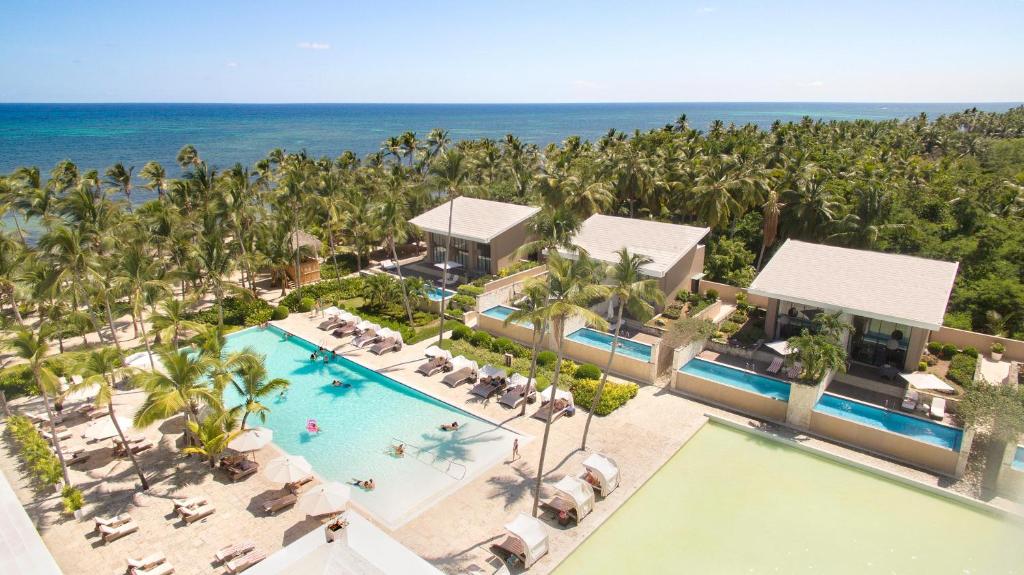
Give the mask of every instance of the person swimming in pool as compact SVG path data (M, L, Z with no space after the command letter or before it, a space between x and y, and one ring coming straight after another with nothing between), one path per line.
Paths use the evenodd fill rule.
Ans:
M334 387L340 387L343 385L341 381L337 379L333 380L331 385Z
M392 445L393 454L397 457L404 457L405 451L404 444Z
M450 424L442 424L441 426L441 430L446 431L453 431L458 429L460 424L456 421L454 421Z
M317 355L315 352L310 354L310 361L315 361L317 357Z
M375 482L371 477L370 479L363 481L357 479L353 479L353 484L359 487L369 491L375 489Z

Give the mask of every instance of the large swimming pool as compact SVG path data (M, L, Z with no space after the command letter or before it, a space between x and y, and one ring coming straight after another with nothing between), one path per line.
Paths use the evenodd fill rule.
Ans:
M694 357L680 368L681 372L753 393L783 401L788 401L790 392L790 384L786 382L722 364Z
M913 439L953 450L959 450L963 430L940 424L825 393L813 410L826 414L850 420L860 424L903 435Z
M568 340L610 351L614 337L610 334L587 328L582 328L566 336ZM652 345L620 337L616 350L616 354L631 357L646 362L651 362Z
M271 398L266 401L271 410L265 426L274 430L274 443L288 453L304 456L321 477L343 482L373 477L377 486L371 493L353 489L353 500L382 523L393 528L409 520L443 495L470 480L472 476L507 457L516 434L412 389L363 366L339 357L328 365L308 360L316 346L295 336L284 341L281 330L273 327L265 329L253 328L228 336L227 352L250 347L265 355L269 377L285 377L292 383L285 399ZM404 458L391 457L389 447L401 441L407 444L408 452ZM307 418L315 418L323 431L313 435L304 429ZM439 431L440 424L459 420L461 428L453 433ZM240 403L230 388L225 399L228 406ZM334 378L352 385L348 388L331 386ZM426 450L418 453L416 447Z
M1007 574L1024 572L1024 527L996 514L744 431L709 422L554 571L555 575L617 575L628 573L745 574Z

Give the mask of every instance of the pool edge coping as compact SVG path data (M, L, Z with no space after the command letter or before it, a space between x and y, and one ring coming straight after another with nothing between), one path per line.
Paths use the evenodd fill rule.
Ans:
M681 373L707 381L717 385L721 385L760 397L788 404L790 398L783 399L774 397L733 385L706 378L700 375L688 372L684 372L683 368L693 360L699 360L716 365L720 365L725 367L753 375L780 382L787 385L791 391L794 384L791 382L769 376L765 376L754 371L738 368L724 363L698 357L694 357L674 371ZM725 406L728 411L737 411L746 412L736 407L707 399L706 401L714 404L720 407ZM702 397L694 394L686 394L695 397ZM680 393L687 393L680 391Z

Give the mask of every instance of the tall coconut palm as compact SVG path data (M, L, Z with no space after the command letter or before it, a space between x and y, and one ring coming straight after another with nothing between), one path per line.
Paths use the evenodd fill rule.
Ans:
M238 395L243 398L243 403L239 407L243 412L240 427L243 431L246 427L247 418L251 415L256 415L262 423L266 422L267 413L271 410L261 401L265 398L285 390L290 386L290 382L284 378L267 379L268 375L265 363L265 356L259 354L252 350L247 350L247 358L239 362L235 371L236 377L231 380L231 384Z
M84 304L87 309L94 329L101 342L106 342L100 329L95 311L87 295L86 284L95 273L99 265L98 257L89 247L78 230L62 224L51 227L40 239L39 247L45 258L53 267L55 272L49 279L56 285L66 284L70 286L70 291L72 306L76 310Z
M529 373L529 381L535 381L537 370L537 358L539 351L547 332L548 320L537 312L547 305L548 290L541 283L528 283L524 287L517 305L517 310L503 321L505 326L514 321L522 321L518 318L528 318L533 328L531 356L531 363ZM526 416L526 402L522 401L520 416Z
M139 241L121 247L120 266L114 279L114 285L128 294L129 300L132 307L133 325L136 317L141 325L142 336L150 359L151 368L156 369L145 324L144 313L147 295L170 291L167 283L159 277L159 264L152 259L146 252L144 247Z
M240 434L237 418L232 410L218 409L206 416L201 422L189 421L187 425L188 430L197 441L197 445L184 447L183 452L201 456L207 460L211 468L215 467L217 459L227 448L231 441Z
M384 231L385 237L394 261L401 288L403 303L411 326L413 322L413 315L397 249L396 244L406 239L408 232L406 193L408 185L405 175L401 166L396 166L381 180L382 190L381 198L378 207L377 219L380 226Z
M448 221L444 255L446 262L450 260L451 248L452 226L455 200L465 189L469 175L469 171L464 155L456 149L442 151L436 158L429 168L435 185L443 190L447 196L448 210ZM449 271L445 265L442 281L442 298L440 302L441 320L443 325ZM443 328L438 335L438 346L443 340ZM431 132L429 139L442 135Z
M144 390L147 394L142 404L135 414L133 422L136 427L143 428L162 420L170 418L180 413L184 414L185 422L198 422L201 407L208 406L217 409L222 407L221 399L207 375L213 365L214 360L204 354L193 354L183 350L179 351L168 346L164 346L155 350L164 367L163 371L149 371L134 375L136 386Z
M132 212L131 202L132 180L132 174L134 170L134 166L126 168L122 163L118 162L106 170L105 175L105 180L107 184L120 190L129 202L127 206L128 211Z
M24 276L23 265L28 254L24 248L24 244L17 240L10 234L0 231L0 295L4 296L10 302L14 316L19 325L24 325L24 321L19 309L18 293L21 288Z
M55 423L50 398L51 393L59 393L59 383L57 377L44 363L44 358L49 354L49 346L46 334L45 325L40 324L39 331L35 332L20 328L6 344L13 350L15 356L25 361L28 365L34 383L43 399L49 422L50 431L54 448L60 463L64 482L67 487L72 485Z
M76 391L82 389L95 389L96 394L94 403L98 406L107 408L109 416L118 435L123 445L129 445L118 420L113 399L115 392L116 373L122 368L122 360L121 353L115 348L106 347L91 351L76 364L75 368L84 378L82 383L71 386L70 391ZM127 454L139 478L143 491L149 490L149 484L132 450L128 448Z
M171 297L161 301L158 305L155 313L151 315L150 320L160 342L169 343L173 348L177 348L182 334L186 330L197 331L200 324L186 319L188 304L184 301Z
M777 237L779 222L779 218L783 205L780 201L778 192L774 190L770 190L767 194L767 198L762 207L762 244L757 261L757 269L760 271L765 251L773 245Z
M625 247L617 252L620 261L607 267L604 283L598 287L610 304L617 305L613 339L607 363L590 405L581 442L581 450L585 450L590 424L599 404L619 343L624 311L628 310L631 317L642 322L653 316L654 306L664 303L665 296L659 287L657 280L644 276L642 268L654 260L640 254L630 253Z
M558 386L564 353L565 323L574 316L580 317L589 325L602 330L607 329L607 322L589 309L589 304L601 296L601 290L594 283L594 266L585 254L576 259L563 258L555 253L548 260L548 276L531 282L538 291L537 295L545 301L544 305L531 311L521 310L508 316L512 321L549 322L557 349L557 357L554 369L552 398L549 402L537 474L532 515L537 516L544 465L554 409L554 390Z
M159 200L164 200L165 188L167 180L166 171L160 163L155 161L149 161L142 168L139 175L147 180L145 188L156 192Z

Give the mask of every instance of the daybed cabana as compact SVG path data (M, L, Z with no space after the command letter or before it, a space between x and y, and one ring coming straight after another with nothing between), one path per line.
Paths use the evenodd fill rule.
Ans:
M531 396L535 396L536 392L535 380L529 380L521 374L516 373L511 376L509 381L509 385L500 398L499 403L511 408L517 408L523 401L527 401Z
M443 377L442 383L454 388L464 383L477 380L478 364L474 361L468 359L463 356L458 356L451 361L452 371Z
M525 513L520 513L512 521L504 526L509 536L497 546L507 551L520 560L524 569L530 568L534 563L548 552L548 538L547 529L541 521Z
M555 491L555 495L544 502L546 506L550 507L558 513L561 522L563 512L567 518L572 518L578 523L593 510L595 497L593 488L591 484L579 478L566 475L552 486Z
M555 421L569 410L574 408L574 399L572 393L568 391L557 389L552 385L540 393L541 401L541 407L534 413L532 417L543 420L548 419L551 408L548 404L552 399L552 393L554 398L554 411L551 415L551 422Z
M583 462L584 472L581 477L583 480L597 488L602 497L607 497L619 485L620 477L619 469L615 461L609 457L599 453L594 453L587 457Z

